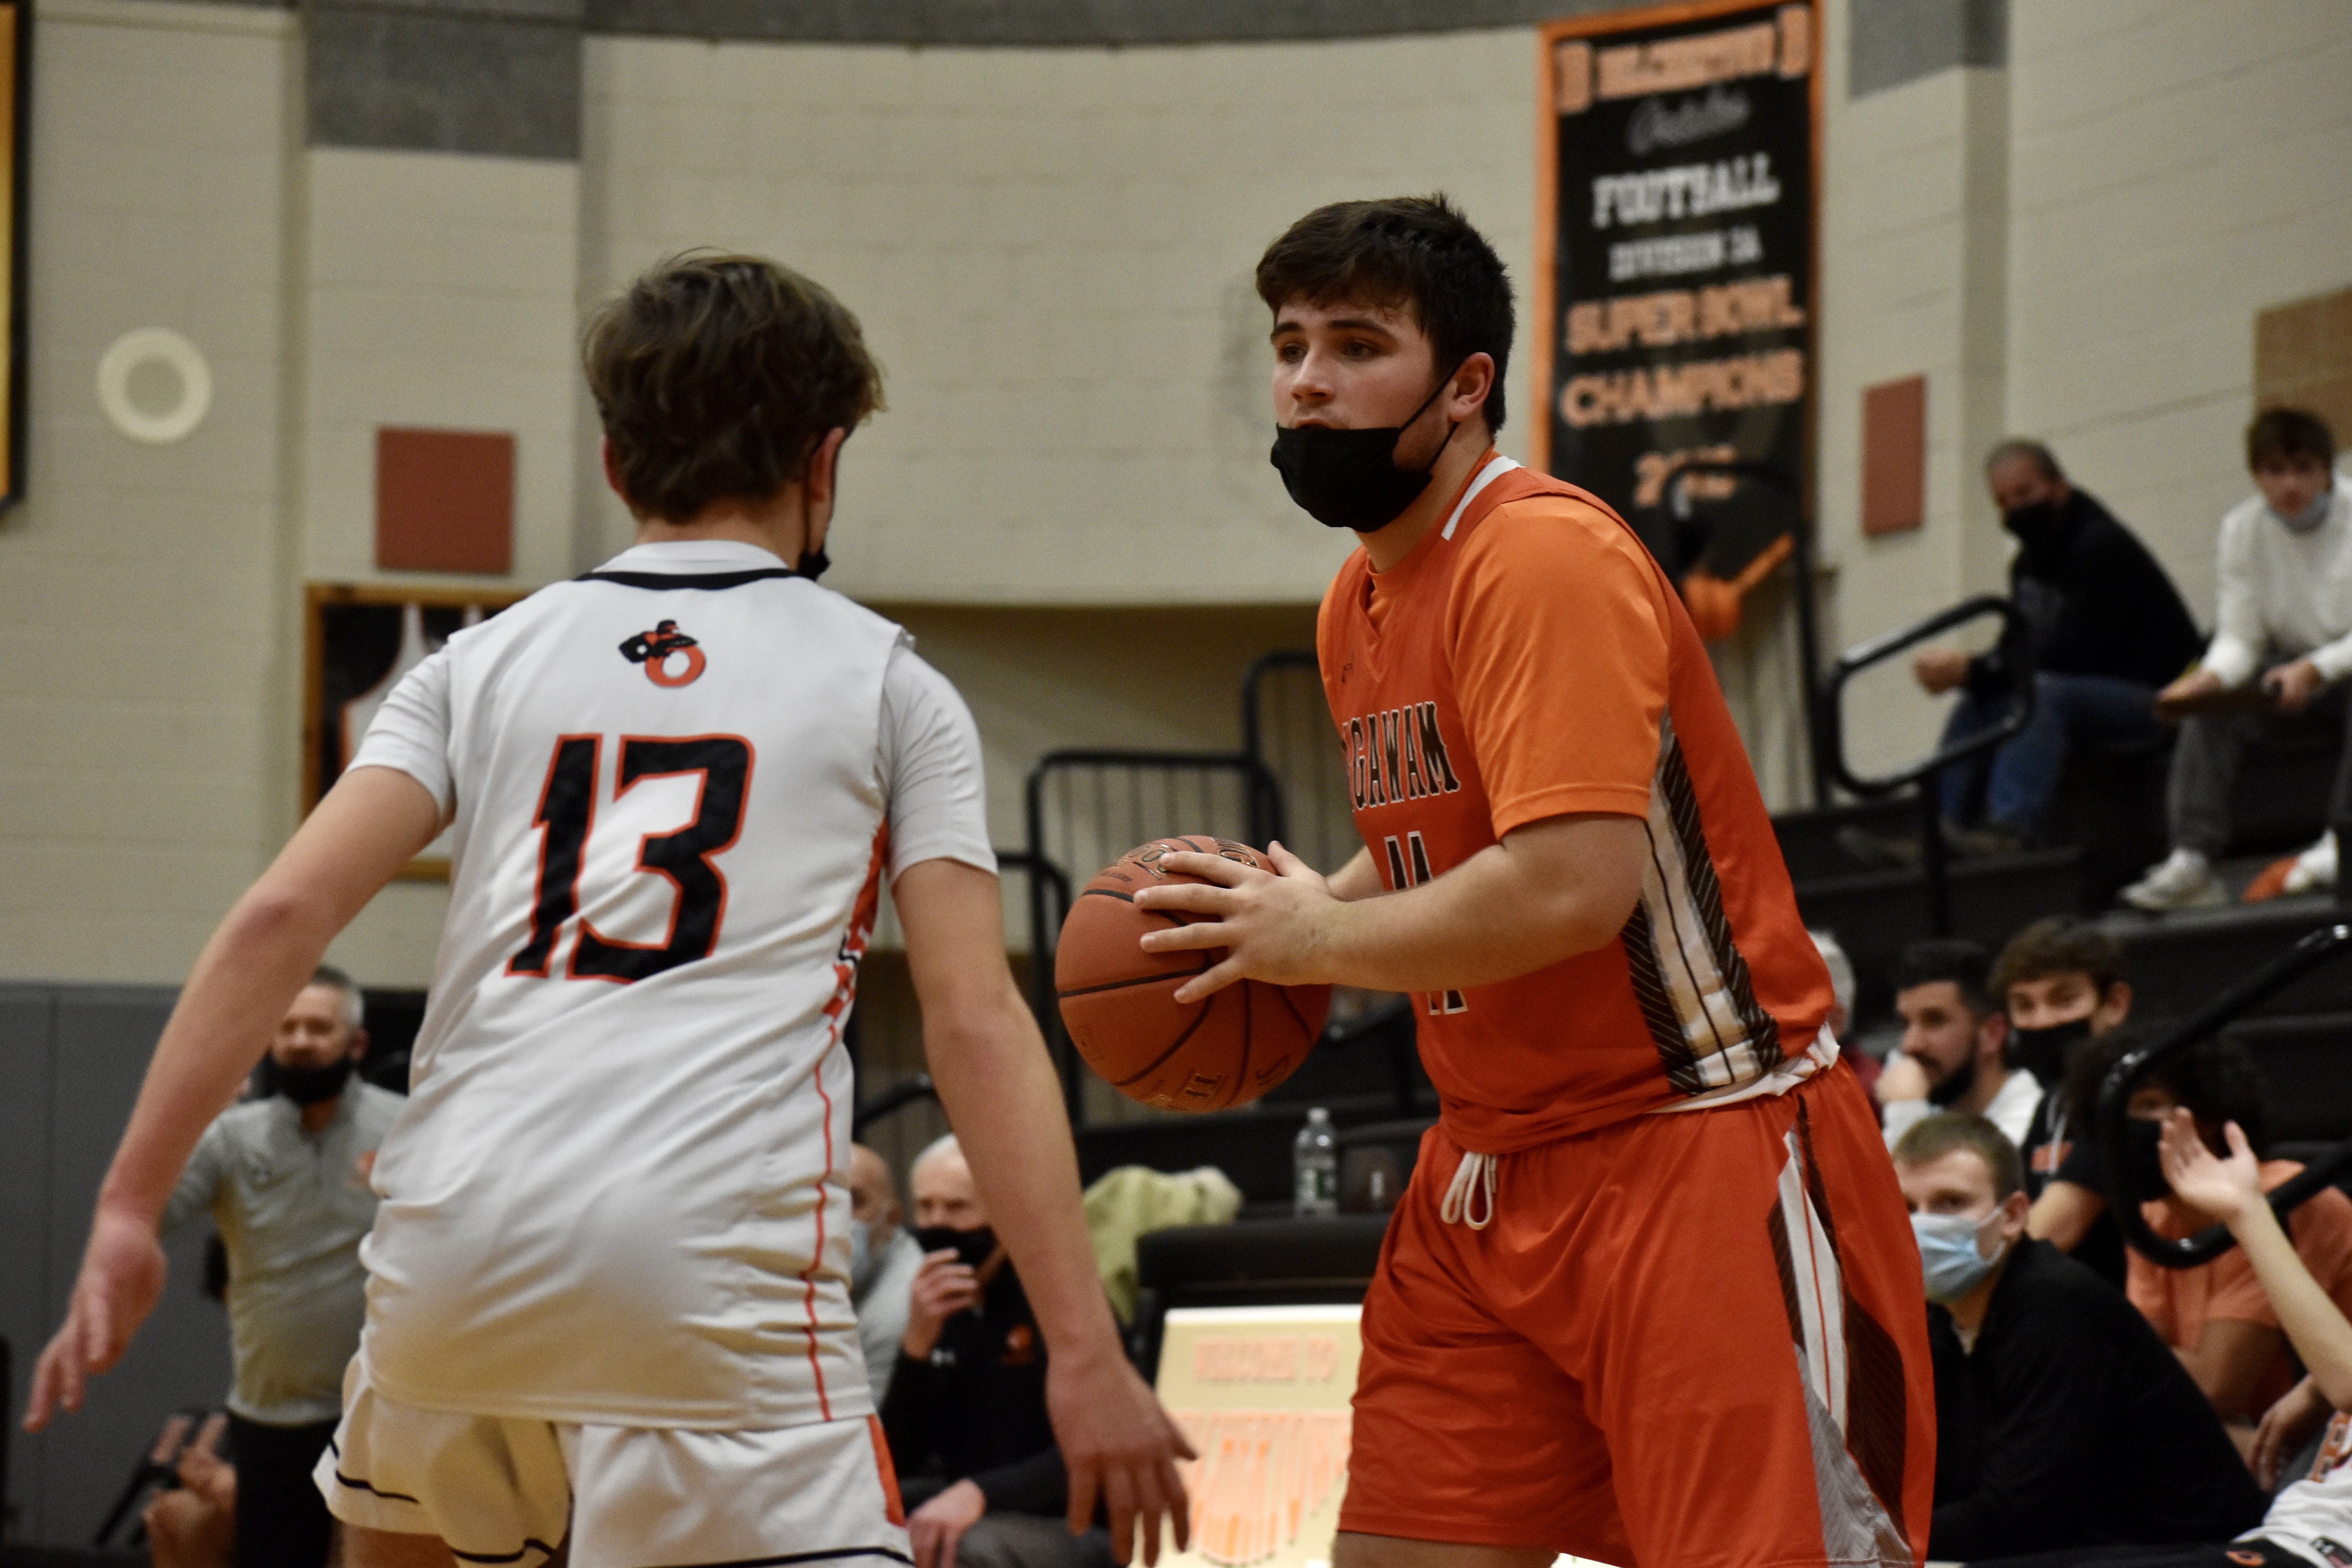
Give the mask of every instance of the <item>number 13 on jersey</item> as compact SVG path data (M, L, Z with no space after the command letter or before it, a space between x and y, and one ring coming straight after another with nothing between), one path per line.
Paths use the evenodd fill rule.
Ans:
M695 815L681 829L643 836L635 858L635 869L667 877L676 889L667 939L655 944L625 942L602 936L581 912L580 886L587 842L594 823L604 736L576 733L557 738L534 822L542 836L529 940L506 965L508 974L548 977L562 929L577 915L579 928L566 968L567 976L630 983L710 955L716 945L725 912L728 885L714 860L733 845L740 831L753 760L751 743L738 735L621 736L614 800L647 777L699 774Z

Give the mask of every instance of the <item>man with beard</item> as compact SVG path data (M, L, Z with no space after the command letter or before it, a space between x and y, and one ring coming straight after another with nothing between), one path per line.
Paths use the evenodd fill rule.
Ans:
M1980 944L1963 940L1939 939L1912 943L1900 953L1895 1005L1905 1024L1899 1060L1890 1065L1876 1086L1890 1150L1910 1127L1938 1110L1985 1117L2014 1142L2022 1142L2043 1091L2032 1074L2011 1070L2005 1059L2009 1021L1987 984L1992 957Z
M341 971L322 967L296 996L268 1048L274 1095L233 1106L206 1130L172 1194L160 1227L166 1232L206 1213L218 1226L230 1261L228 1291L235 1379L227 1403L236 1464L235 1560L238 1568L320 1568L329 1556L330 1516L310 1473L338 1423L344 1370L358 1345L364 1311L365 1272L357 1253L376 1215L377 1199L368 1182L375 1152L403 1103L401 1097L351 1078L366 1047L362 992Z
M2011 595L2031 626L2035 709L2025 728L1975 765L1947 769L1938 781L1948 830L1963 850L2004 853L2034 843L2071 747L2089 742L2130 742L2157 735L2156 694L2197 658L2201 640L2178 589L2145 545L2089 493L2073 487L2049 447L2034 440L2011 439L1995 447L1985 465L1988 485L2005 528L2019 542L2011 567ZM1992 727L2005 717L2017 694L2012 658L2000 648L1972 658L1954 648L1933 647L1915 658L1914 676L1928 693L1960 692L1946 725L1946 744ZM1963 830L1978 792L1983 795L1982 826Z
M900 1481L917 1568L1109 1568L1109 1537L1098 1528L1074 1537L1065 1527L1068 1479L1045 1407L1046 1348L1006 1250L998 1240L957 1138L950 1132L919 1154L909 1173L922 1264L915 1278L899 1354L880 1416Z

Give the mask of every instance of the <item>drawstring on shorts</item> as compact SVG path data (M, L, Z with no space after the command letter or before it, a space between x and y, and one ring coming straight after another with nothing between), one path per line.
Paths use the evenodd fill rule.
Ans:
M1454 1172L1441 1207L1441 1219L1447 1224L1463 1224L1474 1230L1486 1229L1494 1219L1496 1160L1493 1155L1465 1151ZM1480 1212L1473 1213L1475 1204Z

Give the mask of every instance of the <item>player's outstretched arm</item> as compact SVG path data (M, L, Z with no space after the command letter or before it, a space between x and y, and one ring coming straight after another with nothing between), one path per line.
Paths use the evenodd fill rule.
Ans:
M1529 823L1426 883L1380 898L1341 891L1277 844L1271 847L1276 874L1210 855L1171 854L1160 864L1215 883L1160 885L1138 891L1137 905L1208 916L1185 926L1145 934L1141 945L1150 952L1225 948L1228 957L1173 994L1179 1003L1191 1003L1244 977L1286 984L1335 983L1391 991L1454 990L1514 978L1607 943L1620 932L1638 900L1650 849L1643 818L1611 814L1577 814Z
M1163 1519L1181 1549L1189 1537L1189 1505L1174 1463L1192 1451L1126 1358L1096 1268L1082 1212L1076 1159L1056 1076L1005 962L998 879L963 862L934 858L905 869L892 889L921 1009L929 1069L998 1236L1009 1249L1048 1346L1048 1409L1069 1476L1069 1521L1074 1531L1086 1528L1098 1496L1108 1507L1115 1559L1127 1563L1139 1527L1145 1563L1156 1563Z
M25 1420L26 1430L42 1430L56 1408L79 1409L88 1376L113 1367L161 1294L165 1268L156 1229L173 1184L206 1126L226 1107L266 1048L278 1020L313 972L331 938L439 831L441 810L429 792L404 773L370 766L340 780L258 880L240 898L204 948L161 1036L119 1148L100 1189L91 1233L64 1323L36 1363Z

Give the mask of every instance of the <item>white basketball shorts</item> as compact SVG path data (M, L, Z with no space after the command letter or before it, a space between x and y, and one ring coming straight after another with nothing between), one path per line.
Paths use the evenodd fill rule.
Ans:
M314 1474L331 1511L346 1524L380 1531L439 1536L461 1563L537 1568L567 1542L570 1568L685 1568L773 1563L910 1564L912 1559L897 1484L879 1424L871 1415L767 1430L719 1431L557 1423L424 1410L387 1398L368 1385L356 1359L346 1379L345 1413Z

